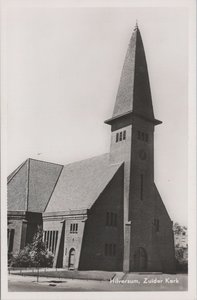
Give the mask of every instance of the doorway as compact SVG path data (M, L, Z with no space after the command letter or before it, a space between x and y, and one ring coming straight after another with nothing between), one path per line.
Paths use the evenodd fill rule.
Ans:
M145 249L141 247L139 247L136 251L134 255L134 271L146 271L147 269L147 254Z
M69 259L68 268L74 270L75 268L75 249L73 248L71 248L69 252Z

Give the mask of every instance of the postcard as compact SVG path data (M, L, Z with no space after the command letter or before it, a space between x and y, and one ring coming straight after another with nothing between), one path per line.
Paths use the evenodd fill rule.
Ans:
M195 66L195 1L142 1L81 2L57 1L8 1L3 4L2 21L2 127L1 234L1 287L2 299L71 299L109 298L138 299L195 299L196 280L195 215L195 125Z

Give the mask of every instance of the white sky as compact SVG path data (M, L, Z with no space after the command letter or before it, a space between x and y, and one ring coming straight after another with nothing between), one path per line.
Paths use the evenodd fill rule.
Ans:
M137 18L145 49L151 86L155 118L164 121L162 125L156 126L155 135L155 181L172 220L187 225L187 179L188 115L188 13L186 8L48 8L10 8L7 17L7 105L8 113L7 117L8 125L7 135L8 143L8 174L14 170L20 163L29 157L64 164L108 152L110 144L110 127L102 122L111 117L119 82L121 70L130 38Z

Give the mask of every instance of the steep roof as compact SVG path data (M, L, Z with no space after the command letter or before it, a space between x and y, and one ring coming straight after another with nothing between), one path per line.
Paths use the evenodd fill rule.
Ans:
M134 114L142 117L156 124L162 123L155 119L154 116L152 101L150 86L148 72L145 54L144 48L140 32L137 26L134 30L129 44L124 63L122 71L118 90L115 104L113 112L112 118L104 122L110 125L113 120L128 114Z
M20 165L17 169L8 176L8 211L22 211L43 212L48 202L56 184L63 167L64 166L60 165L33 159L28 159Z
M28 159L24 162L13 172L8 177L8 211L20 211L43 212L54 212L78 209L89 209L113 177L119 168L121 164L109 165L109 154L105 154L100 156L95 157L81 161L75 162L64 166L52 163L32 159Z
M122 163L111 165L109 163L109 154L105 154L100 156L99 156L88 159L70 164L64 166L62 172L52 196L45 211L45 212L64 211L82 209L86 209L90 208L116 173L120 167Z

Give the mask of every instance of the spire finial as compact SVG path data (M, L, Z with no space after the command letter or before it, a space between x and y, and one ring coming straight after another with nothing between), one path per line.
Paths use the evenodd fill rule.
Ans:
M135 31L137 28L138 30L138 20L136 19Z

